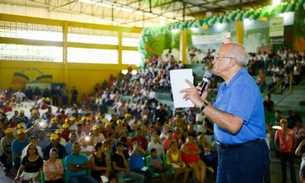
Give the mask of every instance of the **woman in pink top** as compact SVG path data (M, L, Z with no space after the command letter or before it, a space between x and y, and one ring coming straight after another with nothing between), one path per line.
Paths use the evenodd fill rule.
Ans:
M186 141L181 147L181 155L183 160L185 164L191 168L194 172L196 180L201 183L204 183L206 172L206 166L204 162L202 161L201 160L199 155L201 152L201 151L194 141L194 138L190 133L187 137Z
M65 183L65 181L63 179L64 170L63 167L62 162L59 158L58 160L58 151L56 148L52 148L50 151L50 159L44 162L43 166L43 170L45 174L45 177L46 183Z

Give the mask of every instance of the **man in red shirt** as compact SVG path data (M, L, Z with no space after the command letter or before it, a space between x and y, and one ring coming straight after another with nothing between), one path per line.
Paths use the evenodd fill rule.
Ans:
M136 136L132 138L132 142L138 141L140 144L142 149L146 150L147 148L148 142L146 138L142 135L142 131L141 128L137 128L136 132Z

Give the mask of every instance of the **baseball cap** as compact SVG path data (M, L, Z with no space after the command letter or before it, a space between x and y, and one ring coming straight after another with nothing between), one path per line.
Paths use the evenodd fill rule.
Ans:
M62 134L62 130L60 129L56 129L55 132L55 134L59 134L58 133Z
M99 127L98 125L94 125L92 128L92 130L96 130L100 128Z
M37 114L39 112L37 110L33 110L32 113L33 114Z
M65 123L68 123L70 120L70 118L66 118L65 121Z
M51 123L57 123L57 118L52 118L51 121Z
M24 123L18 123L17 125L17 129L24 128L25 128L25 127Z
M34 124L36 124L40 122L40 119L36 119L34 122Z
M50 136L50 140L57 140L59 138L57 134L53 134Z
M62 127L65 128L69 128L69 124L65 123L64 123Z
M5 134L10 133L14 133L14 129L12 128L7 128L4 132Z
M18 112L24 114L24 110L21 110Z
M119 123L122 123L122 119L121 121L120 119L116 121L117 125Z
M17 135L21 134L22 133L26 133L26 130L24 129L21 129L17 130Z
M124 118L131 117L131 114L127 113L123 116L126 117Z
M107 122L105 125L105 127L111 126L113 124L111 122Z

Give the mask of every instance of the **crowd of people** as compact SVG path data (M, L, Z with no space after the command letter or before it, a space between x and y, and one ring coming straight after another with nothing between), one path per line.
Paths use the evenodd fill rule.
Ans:
M251 75L256 75L256 72L259 70L256 80L257 83L260 87L262 93L266 89L274 93L282 94L285 90L291 84L295 85L299 84L304 75L305 71L305 51L301 52L294 51L286 47L282 47L275 53L273 52L259 51L256 53L250 53L251 58L249 63L248 70ZM282 80L281 84L279 86L279 91L272 90L275 85ZM267 83L266 78L267 76L271 76L272 78L271 82Z
M188 181L188 167L192 167L197 181L204 182L207 165L212 172L216 171L217 163L216 151L206 142L204 133L197 133L194 129L194 124L185 121L191 120L195 121L194 113L190 110L190 118L183 112L176 111L175 118L165 110L163 105L159 103L154 114L149 113L152 109L147 105L139 105L144 109L142 114L136 115L123 103L118 110L125 113L111 114L111 119L106 118L105 113L84 107L80 108L76 106L52 112L52 107L48 106L44 113L40 113L41 109L38 105L32 109L29 117L25 116L24 110L16 111L9 120L2 109L0 122L2 151L1 159L6 175L10 175L12 166L18 171L14 181L18 182L22 179L38 182L40 178L39 172L43 169L46 182L53 182L64 181L62 175L67 172L69 182L81 182L85 180L91 182L102 181L101 175L111 182L123 182L124 178L128 177L138 182L150 182L154 172L162 174L163 181L167 182L167 175L169 168L175 171L175 180L183 169L185 176L184 182ZM143 159L147 156L151 156L151 161L146 165ZM91 178L86 177L87 173L86 169L92 169ZM144 170L144 166L152 166L150 170ZM64 168L62 160L67 168ZM172 124L167 122L173 120ZM27 103L23 102L19 105Z
M14 181L31 180L37 183L40 179L40 170L44 172L46 182L99 182L123 182L127 177L139 183L145 182L150 183L154 175L159 175L163 182L167 182L169 174L173 173L175 183L179 174L183 173L183 182L186 183L192 172L194 181L203 183L208 172L216 176L218 157L217 153L218 149L214 137L213 122L202 112L197 112L193 107L187 110L181 109L172 109L168 106L159 102L156 98L156 92L171 92L169 70L183 68L183 64L174 60L169 54L166 61L162 61L157 57L151 57L143 70L139 70L135 76L131 74L132 69L128 67L128 73L119 79L111 75L108 81L95 85L92 94L77 99L79 93L75 87L69 92L64 86L62 88L56 87L51 90L38 93L38 89L27 88L24 92L20 90L16 92L10 89L6 91L0 91L1 100L0 105L0 132L2 152L1 159L6 175L11 175L12 166L17 170ZM274 111L270 94L264 102L267 131L275 145L276 153L282 161L282 172L286 171L286 161L292 162L287 153L294 154L293 150L281 149L283 141L279 140L284 135L279 130L275 131L272 127L277 125L282 126L282 131L286 133L285 119L287 123L287 129L291 129L290 133L292 138L298 137L298 141L292 145L294 151L298 144L304 146L305 130L302 125L302 118L294 112L287 120L280 116L281 111ZM281 76L285 73L294 72L294 82L299 82L298 74L304 73L304 53L290 52L287 48L283 48L276 54L257 53L252 55L248 69L250 73L254 70L260 70L258 75L270 75ZM13 110L17 106L30 107L30 114L25 114L25 110L15 110L13 116L7 116L6 113ZM217 91L217 81L214 77L211 86L213 92ZM265 85L263 76L260 82L257 76L257 83L262 90ZM132 100L123 100L123 95L132 95ZM33 101L34 105L29 106L26 101ZM113 112L108 118L110 107ZM303 152L299 148L297 156ZM284 172L282 180L286 179ZM70 104L68 98L72 98ZM292 182L296 181L292 176ZM145 162L146 157L149 161Z

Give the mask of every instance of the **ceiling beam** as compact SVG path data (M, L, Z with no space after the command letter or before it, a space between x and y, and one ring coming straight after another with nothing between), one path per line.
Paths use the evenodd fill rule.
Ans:
M220 11L221 12L227 12L229 10L234 10L238 9L237 5L227 5L225 9L220 7L218 8L212 9L205 11L194 13L193 14L196 18L200 17L203 13L205 16L206 12L212 12L214 15L218 15ZM242 10L253 8L260 7L264 6L269 5L268 1L249 1L247 2L243 2L242 5Z
M79 1L77 0L71 0L73 1L69 1L56 7L49 9L49 11L52 11L59 8L62 8L73 3L75 3Z

